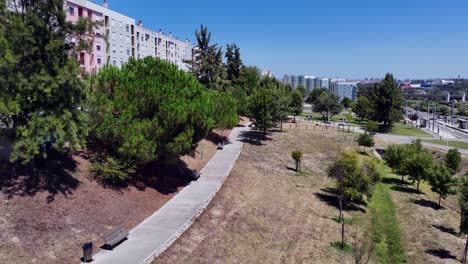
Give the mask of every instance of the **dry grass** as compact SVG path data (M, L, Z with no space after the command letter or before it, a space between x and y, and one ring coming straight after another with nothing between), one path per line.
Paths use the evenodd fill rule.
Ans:
M396 184L392 184L392 199L395 203L405 243L405 248L409 263L458 263L463 253L465 238L458 236L458 227L460 220L456 196L452 196L442 202L443 209L439 209L437 205L437 194L433 193L428 185L425 183L421 185L422 193L418 194L415 187Z
M422 193L417 193L415 186L409 185L399 185L400 177L397 176L394 183L391 183L392 197L397 209L397 213L402 231L407 258L409 263L458 263L463 253L465 237L458 237L460 218L456 196L449 196L446 200L442 200L443 209L439 210L437 204L438 195L430 190L430 186L424 182L420 185ZM443 162L446 152L441 150L426 148L432 155L437 163ZM457 174L459 177L466 174L468 170L468 157L462 154L462 165L460 170ZM383 146L389 145L389 141L380 141L378 145Z
M331 243L340 240L340 226L333 220L338 214L335 197L326 189L333 186L333 182L327 178L325 170L339 151L349 148L357 148L353 135L333 132L322 133L303 130L287 129L282 133L274 133L269 140L260 146L245 144L243 151L231 174L221 190L207 209L185 234L153 263L354 263L352 254L342 253L331 247ZM300 149L304 154L302 166L304 172L298 175L292 170L294 163L290 155L294 149ZM346 217L350 217L357 211L346 211Z

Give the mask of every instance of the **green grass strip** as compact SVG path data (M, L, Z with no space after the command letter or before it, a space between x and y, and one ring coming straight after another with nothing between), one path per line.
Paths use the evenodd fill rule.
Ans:
M390 191L388 186L382 183L378 183L375 187L369 207L371 215L371 232L373 241L376 243L375 255L378 263L389 263L393 264L406 262L406 258L403 245L402 246L400 235L401 234L398 220L396 217L396 212L394 204L391 199Z

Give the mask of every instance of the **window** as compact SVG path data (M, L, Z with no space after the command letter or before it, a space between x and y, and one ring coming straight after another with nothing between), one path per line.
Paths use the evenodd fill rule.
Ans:
M127 49L127 55L130 55L130 51L131 50Z
M143 34L141 37L141 41L145 40L144 39Z
M69 14L70 16L74 16L74 7L69 7L68 12L69 10Z
M83 16L83 9L82 8L78 8L78 16L81 17Z
M100 65L101 65L102 61L101 63L101 58L97 58L97 64Z
M112 64L115 66L116 66L116 60L113 60Z
M100 51L101 50L101 46L99 45L97 45L96 48L97 51Z
M126 32L129 32L129 25L127 23L126 28Z

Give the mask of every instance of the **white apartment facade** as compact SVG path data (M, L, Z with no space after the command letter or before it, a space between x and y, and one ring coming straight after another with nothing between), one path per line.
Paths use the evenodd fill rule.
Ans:
M92 52L82 52L79 56L80 65L86 72L91 73L95 72L107 64L120 67L131 58L143 58L148 56L157 57L174 64L184 71L188 71L188 66L184 61L192 59L194 45L187 40L183 41L173 37L172 34L165 35L162 31L156 32L142 27L142 23L135 24L135 19L112 10L108 8L107 0L103 0L102 5L86 0L64 0L64 8L67 16L67 20L73 23L82 18L87 18L95 22L102 24L94 29L92 40ZM21 12L17 7L20 0L6 0L8 10L15 11Z
M100 17L102 25L95 29L95 40L100 43L94 45L93 54L83 53L84 61L80 59L80 64L88 72L92 72L102 67L103 65L108 64L120 67L132 57L139 59L149 56L153 57L157 57L176 65L184 71L188 71L188 66L184 61L191 60L194 46L188 41L182 41L176 38L172 37L172 34L166 35L161 31L157 32L144 28L141 21L137 25L134 19L114 11L108 8L107 0L103 1L102 6L86 0L66 0L65 3L67 11L67 19L72 22L76 22L77 18L72 16L71 8L78 9L78 19L80 15L81 8L83 13L96 13L95 17ZM98 40L102 37L102 41Z

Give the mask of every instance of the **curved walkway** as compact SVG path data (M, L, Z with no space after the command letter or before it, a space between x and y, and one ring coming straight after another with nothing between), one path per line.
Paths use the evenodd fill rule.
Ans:
M186 187L156 212L131 231L127 240L112 250L100 250L93 258L93 263L106 264L132 264L149 263L171 245L192 223L196 218L204 210L223 184L232 169L242 150L242 133L248 131L250 127L235 127L229 137L229 143L225 145L223 150L217 152L215 155L202 170L200 178Z

